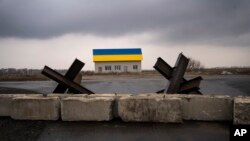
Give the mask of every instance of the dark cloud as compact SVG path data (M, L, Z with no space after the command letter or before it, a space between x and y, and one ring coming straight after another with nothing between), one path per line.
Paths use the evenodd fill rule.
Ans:
M126 34L134 34L146 32L154 33L159 41L176 42L212 43L233 44L237 46L250 46L250 0L135 0L131 1L119 0L73 0L69 1L57 0L0 0L0 37L40 38L48 38L64 34L71 33L91 34L99 36L118 36Z

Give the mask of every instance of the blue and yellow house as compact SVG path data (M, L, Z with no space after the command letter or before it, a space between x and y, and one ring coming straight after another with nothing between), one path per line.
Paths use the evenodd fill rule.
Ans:
M93 60L95 64L95 72L98 73L118 72L141 72L141 62L143 59L142 52L140 48L125 48L121 49L93 49Z

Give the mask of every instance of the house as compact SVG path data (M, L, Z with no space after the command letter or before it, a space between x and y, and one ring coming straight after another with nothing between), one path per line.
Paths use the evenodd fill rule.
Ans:
M95 72L98 73L120 72L141 72L141 62L143 59L142 52L140 48L124 48L120 49L93 49L93 60L95 64Z

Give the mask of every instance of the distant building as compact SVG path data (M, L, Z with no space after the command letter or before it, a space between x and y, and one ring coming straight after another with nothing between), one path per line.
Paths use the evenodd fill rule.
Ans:
M98 73L120 72L141 72L141 62L143 58L141 49L139 48L129 48L125 49L93 49L93 60L95 64L95 72Z

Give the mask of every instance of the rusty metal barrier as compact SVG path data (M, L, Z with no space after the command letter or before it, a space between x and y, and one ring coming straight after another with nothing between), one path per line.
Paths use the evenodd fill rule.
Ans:
M53 93L65 93L67 90L68 88L68 92L78 94L80 93L85 94L91 94L95 93L91 91L84 87L80 85L81 81L81 77L80 72L84 65L84 63L77 59L75 59L75 60L66 73L65 76L64 76L52 69L47 66L45 66L41 73L46 76L55 81L59 83L55 89L54 89ZM78 79L78 83L77 81Z
M169 86L164 89L157 92L158 93L165 93L172 94L176 93L195 94L203 94L198 90L200 89L199 86L202 79L200 76L190 80L186 80L184 77L185 72L187 68L189 61L190 60L186 57L181 53L180 53L177 60L175 65L173 68L161 58L159 57L157 60L157 61L154 66L155 69L162 74L165 78L169 80Z

